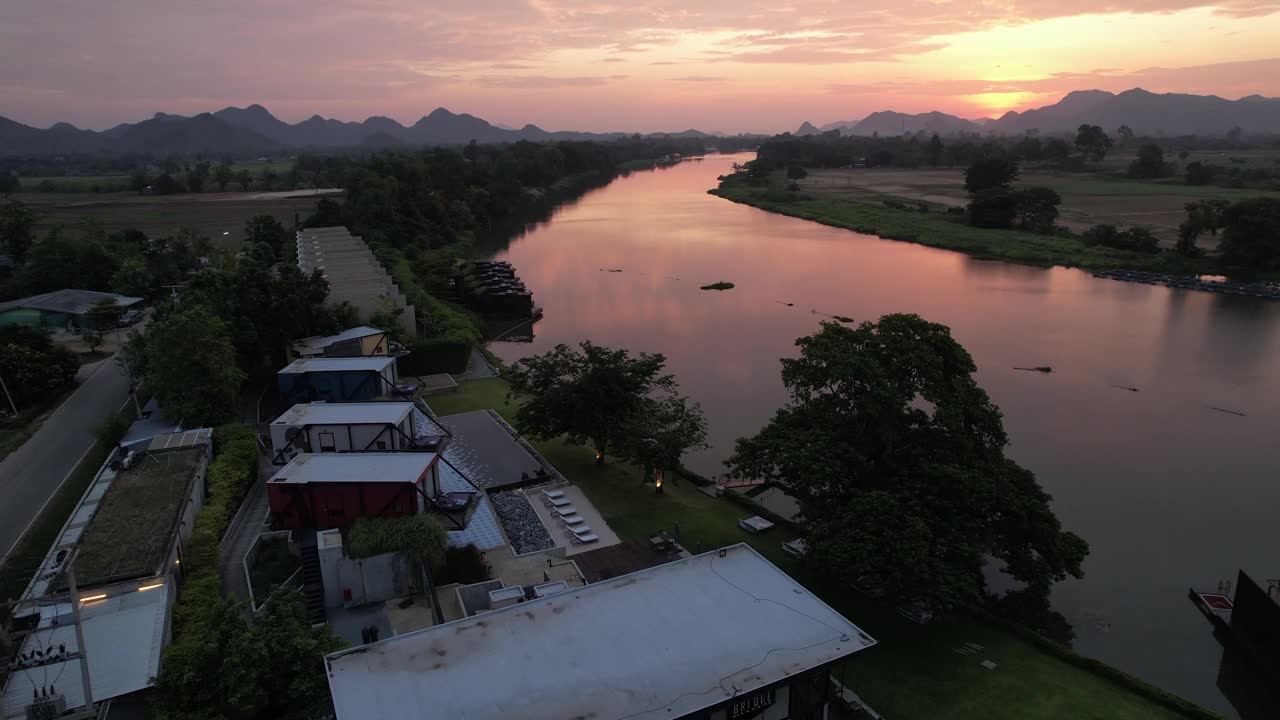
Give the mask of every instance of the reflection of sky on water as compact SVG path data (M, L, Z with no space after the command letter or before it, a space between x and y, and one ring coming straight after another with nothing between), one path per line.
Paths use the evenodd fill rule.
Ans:
M713 448L690 457L692 467L713 476L736 437L756 432L785 400L778 358L794 354L794 338L813 332L826 313L868 320L890 312L913 312L948 326L979 364L979 380L1005 414L1012 456L1037 473L1066 525L1081 533L1093 546L1085 580L1061 585L1054 601L1078 623L1078 648L1225 712L1228 708L1214 685L1218 651L1206 625L1185 600L1187 585L1212 585L1241 566L1274 573L1280 528L1271 516L1280 504L1279 461L1272 448L1280 417L1280 304L1094 278L1085 272L1009 265L899 242L883 241L741 206L704 194L731 160L713 158L656 172L639 173L592 192L512 243L505 253L546 312L530 343L493 346L505 361L587 338L604 345L664 353L684 390L708 411ZM721 280L736 283L732 291L700 291L697 286ZM1014 371L1013 366L1053 366L1052 374ZM1243 418L1210 410L1210 405L1247 412Z

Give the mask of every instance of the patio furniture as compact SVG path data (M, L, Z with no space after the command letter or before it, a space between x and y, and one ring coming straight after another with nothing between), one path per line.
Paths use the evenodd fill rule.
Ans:
M571 505L572 501L567 498L563 497L557 498L548 498L549 503L556 507L563 507Z
M672 549L674 545L674 540L667 532L663 531L649 538L650 547L656 552L665 552Z
M773 523L759 516L753 516L749 518L738 520L738 526L742 529L753 534L761 534L774 527Z
M782 548L784 552L791 556L799 558L804 556L808 551L807 543L803 538L799 538L786 542L782 543Z
M566 516L558 519L563 525L578 525L586 521L581 516L576 514L574 515Z
M564 506L555 508L555 512L557 513L562 517L572 516L578 514L578 510L571 505Z
M470 503L474 493L468 492L449 492L438 495L435 499L435 504L440 510L451 511L460 510L466 508Z
M548 498L557 499L564 498L565 494L563 490L543 490L542 494Z
M591 544L599 541L599 537L594 534L585 534L587 535L576 536L571 539L572 544L578 545L579 544Z
M591 528L584 524L580 525L576 525L569 528L574 534L580 537L587 534L591 534Z

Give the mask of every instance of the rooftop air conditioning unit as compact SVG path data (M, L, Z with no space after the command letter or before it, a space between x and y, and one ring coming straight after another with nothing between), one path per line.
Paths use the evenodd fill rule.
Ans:
M490 609L495 610L522 602L524 598L524 591L522 587L518 586L506 587L495 590L489 592Z

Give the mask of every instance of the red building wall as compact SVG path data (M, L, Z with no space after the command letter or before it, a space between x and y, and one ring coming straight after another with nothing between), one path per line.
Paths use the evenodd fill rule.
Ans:
M358 518L371 517L393 518L417 514L420 504L413 483L399 482L376 482L336 483L328 482L307 484L285 483L268 485L268 496L273 529L311 529L350 528Z

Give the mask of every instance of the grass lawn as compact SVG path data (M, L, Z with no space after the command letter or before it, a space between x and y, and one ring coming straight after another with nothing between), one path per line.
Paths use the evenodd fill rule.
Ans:
M1128 720L1182 717L1111 681L1067 663L1008 632L966 617L942 618L922 627L899 618L891 608L823 579L781 551L780 543L793 537L780 527L762 536L746 535L735 523L750 512L730 502L705 496L687 481L668 483L661 497L651 485L641 483L639 469L616 461L597 467L591 450L554 441L534 443L547 460L583 489L611 527L623 539L646 538L659 529L677 530L682 544L694 553L744 541L816 592L880 642L861 661L848 663L850 684L876 711L894 719L1021 720L1072 718ZM506 403L507 384L503 379L464 382L455 393L428 397L431 408L441 415L480 409L495 409L511 421L515 407ZM978 655L961 655L953 649L974 642L985 647ZM997 663L995 671L980 667L985 658Z
M726 199L770 211L876 236L962 252L984 259L995 259L1042 266L1056 265L1094 269L1130 268L1178 274L1210 271L1209 261L1194 261L1167 253L1157 254L1136 253L1099 246L1087 246L1077 238L1039 235L1015 230L997 230L978 228L955 222L943 212L936 210L926 213L890 208L880 203L847 199L819 198L803 195L797 200L786 202L766 200L762 188L738 186L709 191Z
M98 223L108 232L134 228L153 236L173 234L182 228L193 228L216 242L221 240L224 232L230 233L227 238L240 241L246 221L258 214L270 214L287 227L292 227L295 215L304 218L314 212L317 200L309 197L254 199L255 190L249 193L229 193L216 200L203 195L143 196L128 192L104 194L80 193L26 193L20 199L30 205L37 215L36 233L41 236L51 228L61 225L73 233L89 219Z

